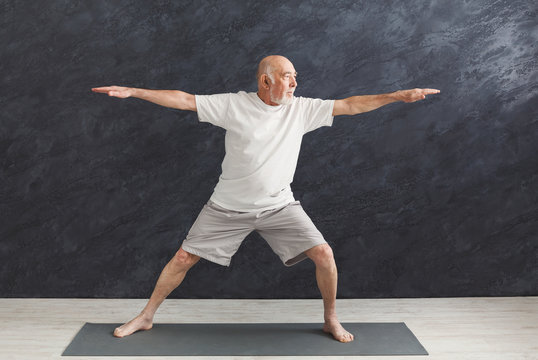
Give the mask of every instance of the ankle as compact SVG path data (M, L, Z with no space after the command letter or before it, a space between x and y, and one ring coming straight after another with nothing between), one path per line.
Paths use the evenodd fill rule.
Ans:
M329 322L338 321L337 316L336 314L328 314L330 315L325 315L324 318L325 322Z
M148 311L144 311L144 309L139 315L139 317L144 318L142 319L152 321L154 316L154 314Z

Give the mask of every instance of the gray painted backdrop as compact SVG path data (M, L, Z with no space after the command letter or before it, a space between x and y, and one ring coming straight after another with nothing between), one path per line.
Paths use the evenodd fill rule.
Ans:
M259 59L269 54L280 53L291 59L299 73L298 96L336 98L416 87L439 88L442 93L415 104L396 103L366 114L335 118L334 125L305 135L292 190L334 250L339 272L339 298L537 295L538 165L537 5L535 1L270 1L51 1L1 1L0 126L0 297L149 297L159 273L178 248L217 182L224 153L224 130L198 121L195 113L167 109L138 99L121 100L90 92L91 87L115 84L156 89L180 89L197 95L255 89L254 73ZM183 285L171 294L171 298L319 298L311 260L286 269L257 232L248 236L228 269L203 260L189 272Z

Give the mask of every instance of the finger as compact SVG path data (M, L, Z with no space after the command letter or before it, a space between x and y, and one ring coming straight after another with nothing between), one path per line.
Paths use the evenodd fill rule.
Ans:
M92 91L95 92L102 93L106 93L111 90L113 89L110 87L99 87L97 88L92 88Z
M422 93L426 95L435 94L440 93L440 90L436 89L432 89L426 88L428 89L422 89Z

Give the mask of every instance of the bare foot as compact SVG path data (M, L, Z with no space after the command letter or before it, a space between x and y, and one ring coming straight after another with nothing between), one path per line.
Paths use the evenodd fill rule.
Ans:
M127 336L139 330L147 330L151 329L153 324L151 318L143 317L145 315L141 314L127 323L115 329L113 335L117 337L122 337Z
M335 339L341 342L350 342L354 340L354 336L343 328L339 321L335 319L331 320L326 320L323 328L323 331L327 333L331 333Z

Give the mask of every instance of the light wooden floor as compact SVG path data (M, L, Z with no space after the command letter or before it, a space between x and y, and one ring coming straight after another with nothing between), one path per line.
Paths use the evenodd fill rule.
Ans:
M361 360L386 358L397 359L448 360L471 359L538 360L538 297L511 297L507 298L445 298L423 299L371 299L337 300L337 310L341 322L405 322L429 353L429 356L379 357L318 357L318 359L344 359L357 358ZM63 351L85 322L120 323L126 322L140 312L147 300L129 299L0 299L0 359L86 359L123 360L130 357L60 357ZM167 299L156 314L155 323L300 322L322 322L322 300L181 300ZM217 357L222 360L233 359L269 359L273 357ZM210 359L210 357L165 357L169 359ZM280 359L306 359L306 357L276 357ZM135 359L155 359L160 357L135 357Z

